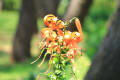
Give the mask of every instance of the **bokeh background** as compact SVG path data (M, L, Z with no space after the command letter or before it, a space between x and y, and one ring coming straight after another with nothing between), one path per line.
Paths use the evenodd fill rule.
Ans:
M44 5L40 4L45 12L47 13L43 14L40 13L42 13L38 8L38 16L37 21L38 29L38 33L33 35L32 38L31 43L31 47L30 49L32 57L28 59L24 62L18 62L14 63L13 56L12 58L13 48L14 38L19 22L21 6L22 6L22 0L0 0L0 80L35 80L35 79L40 73L44 72L47 68L47 62L44 63L40 68L36 65L40 63L40 60L34 64L29 64L36 59L39 54L39 49L38 44L40 40L40 32L41 28L45 27L43 23L41 15L43 16L48 13L50 12L48 7L47 7ZM82 24L84 35L84 40L81 44L80 42L80 47L86 48L87 50L87 51L80 59L76 60L77 68L76 74L79 79L79 80L83 80L84 77L89 68L94 55L98 49L100 45L101 42L106 34L107 30L108 30L108 26L112 16L116 10L117 5L117 1L115 0L93 0L92 4L90 5L89 10L86 16L85 17L84 21ZM70 0L60 0L60 3L59 3L56 15L57 16L61 19L63 18L66 12L66 8L67 9L70 2ZM43 75L41 75L41 79L39 80L46 80L45 76ZM49 3L46 4L50 5ZM52 0L48 0L50 1ZM77 0L73 0L75 1Z

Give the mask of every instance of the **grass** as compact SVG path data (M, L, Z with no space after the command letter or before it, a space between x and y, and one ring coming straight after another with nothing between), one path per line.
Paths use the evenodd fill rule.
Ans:
M80 58L76 63L77 67L76 65L76 72L75 72L77 77L79 80L83 80L90 66L91 62L87 56L84 56L80 57Z
M30 64L33 60L33 58L29 60L25 63L13 64L10 62L10 56L7 54L3 52L0 52L0 57L1 55L0 62L0 80L35 80L36 76L40 75L38 74L44 72L45 72L46 68L47 70L47 66L46 62L39 68L37 67L37 63L38 65L40 61L38 61L38 62L34 64ZM83 56L78 60L77 59L76 65L77 63L76 71L77 72L75 72L77 76L79 79L79 80L83 80L84 77L89 67L90 63L90 61L87 57ZM44 76L40 78L44 79L43 78L45 79L43 80L46 80L45 76ZM80 75L82 76L79 76Z
M11 50L11 46L10 45L12 44L12 40L15 32L18 20L18 12L12 11L4 11L0 12L0 49L1 47L0 51L1 49L5 50L6 47L7 48L9 49L6 49L7 52L10 48Z
M18 12L14 11L2 11L0 14L1 15L0 18L0 33L4 33L9 34L7 33L13 34L15 32L17 23L18 23Z
M37 66L38 62L41 62L39 61L35 64L29 64L34 60L32 59L27 61L26 63L12 64L10 60L10 56L7 54L3 52L0 52L0 57L1 55L0 62L0 80L22 80L20 79L24 80L28 80L32 77L33 77L37 76L39 72L44 72L46 68L45 66L48 64L43 64L43 66L39 68Z

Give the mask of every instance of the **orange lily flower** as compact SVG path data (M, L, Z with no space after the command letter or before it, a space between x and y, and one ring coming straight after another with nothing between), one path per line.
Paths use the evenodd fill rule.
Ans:
M81 21L77 18L76 17L75 22L76 26L80 34L80 40L78 41L82 41L83 39L83 34L80 22Z
M72 41L77 43L81 41L81 34L78 32L72 32L71 37L71 39Z
M49 14L45 16L44 19L44 24L49 27L51 24L52 22L53 24L53 19L56 18L53 14Z
M53 30L57 30L64 27L64 22L60 20L52 14L50 14L44 17L44 21L45 25L52 29Z
M50 37L51 32L52 34L52 29L50 28L43 28L41 31L41 33L42 37L46 38Z

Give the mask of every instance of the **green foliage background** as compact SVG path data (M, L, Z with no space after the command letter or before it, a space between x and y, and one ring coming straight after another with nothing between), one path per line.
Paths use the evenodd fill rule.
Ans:
M20 7L21 1L23 0L3 0L3 9L6 10L18 10Z
M104 37L107 31L109 23L109 19L114 13L116 9L116 1L112 0L94 0L93 5L91 8L89 13L85 20L85 21L83 25L86 37L86 41L85 41L88 53L87 51L87 53L89 58L92 59L94 54L95 54L98 49L98 48Z

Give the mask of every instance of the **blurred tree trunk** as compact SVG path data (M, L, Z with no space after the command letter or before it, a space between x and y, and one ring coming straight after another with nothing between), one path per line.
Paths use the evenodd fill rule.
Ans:
M2 3L3 5L2 1L3 0L0 0L0 12L2 9Z
M42 17L42 19L45 15L49 14L53 14L56 15L57 13L57 9L59 5L60 1L61 0L35 0L36 7L37 11L37 15L38 17Z
M112 20L111 24L110 24L108 32L101 46L100 47L100 48L94 58L91 66L88 72L86 78L85 76L85 80L120 80L120 0L119 3L117 11L115 14L113 19Z
M70 0L70 2L69 5L65 14L65 13L64 18L63 18L65 21L67 21L73 18L73 17L77 17L80 18L80 20L82 24L87 14L88 14L88 12L93 0ZM71 29L73 29L76 30L75 26L74 28ZM74 28L75 28L75 29Z
M30 42L33 34L37 32L37 24L36 13L34 0L22 0L22 9L21 7L19 22L15 36L13 44L13 59L17 62L23 62L28 58L30 57Z

